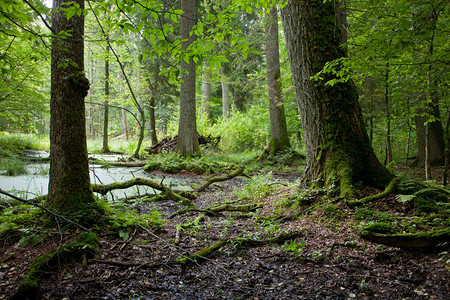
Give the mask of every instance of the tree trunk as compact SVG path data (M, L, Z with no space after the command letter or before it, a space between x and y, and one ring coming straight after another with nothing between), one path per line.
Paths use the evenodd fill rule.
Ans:
M86 138L85 106L84 99L89 89L89 82L84 73L84 15L79 16L75 14L68 21L63 12L58 12L64 0L53 0L52 26L57 34L64 30L72 35L64 39L55 38L52 42L51 65L51 104L50 159L49 200L55 209L66 211L76 211L81 209L84 204L94 202L94 197L90 183ZM77 4L84 10L84 0L75 0L73 4Z
M290 146L283 103L282 90L279 56L278 25L278 14L276 6L273 6L270 11L265 29L266 35L266 58L268 83L269 105L270 118L271 138L269 145L269 153L272 155L289 147Z
M374 186L385 186L393 176L379 161L373 151L363 122L356 89L352 82L338 83L332 86L324 84L331 79L333 75L325 75L325 80L315 81L309 79L322 69L325 63L344 56L346 52L340 47L341 41L341 32L334 5L331 1L325 3L321 0L290 0L282 10L282 16L288 53L297 100L300 106L301 118L306 148L306 165L304 173L304 181L318 184L335 185L339 188L341 195L347 198L353 196L353 183L360 182Z
M221 69L223 78L221 83L222 91L222 114L224 119L228 119L229 117L230 105L229 101L230 97L230 90L227 75L227 67L226 63L222 63L222 65Z
M211 96L211 84L210 79L211 81L210 69L209 64L205 61L203 65L202 82L202 110L205 115L206 113L207 119L211 118L210 108Z
M387 165L392 162L392 157L391 136L390 114L389 93L389 63L386 64L385 77L385 106L386 128L386 133L385 154L384 165Z
M126 138L126 140L128 140L130 136L130 131L127 118L126 111L123 109L121 109L122 125L122 134L124 134Z
M195 154L199 152L199 148L196 124L196 112L195 85L196 69L195 62L191 58L188 64L183 57L181 60L181 77L182 81L180 85L180 115L178 131L178 139L177 143L178 151L184 156ZM188 46L195 41L195 34L190 34L192 29L196 22L195 19L195 0L181 0L181 8L183 12L181 19L181 32L182 48L183 52L187 51Z
M110 93L109 86L109 53L109 44L107 44L106 47L105 69L105 91L104 112L103 134L103 142L102 153L110 153L110 150L108 144L108 134L109 112L109 97ZM109 37L107 37L108 41Z
M156 131L156 127L155 108L156 102L154 96L151 96L151 98L149 104L149 114L150 130L150 134L152 145L153 146L157 144L158 142L158 140Z

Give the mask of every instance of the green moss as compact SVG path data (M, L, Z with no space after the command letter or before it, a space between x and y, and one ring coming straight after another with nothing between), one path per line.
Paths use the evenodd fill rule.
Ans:
M382 233L389 233L393 232L393 230L390 224L382 222L378 223L374 223L365 227L364 230L365 232Z
M38 299L39 291L39 285L37 281L29 278L27 278L19 285L18 289L14 295L12 299L23 300L31 300Z

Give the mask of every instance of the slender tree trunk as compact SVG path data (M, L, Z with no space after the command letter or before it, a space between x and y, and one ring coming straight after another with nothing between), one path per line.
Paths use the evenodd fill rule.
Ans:
M150 130L150 134L152 145L154 145L158 143L158 140L156 131L156 127L155 108L156 102L154 96L151 96L151 98L149 104L149 114Z
M221 83L222 89L222 112L223 118L228 119L229 117L230 105L229 101L230 97L230 90L227 75L227 65L223 61L222 65L221 70L223 78Z
M324 80L313 82L310 78L322 69L326 62L345 56L345 51L341 47L341 32L336 15L335 7L332 2L319 0L288 0L288 4L282 10L282 16L288 53L297 100L300 106L301 118L306 148L306 165L304 173L304 179L307 183L331 185L338 187L342 196L347 198L353 196L353 183L360 182L374 186L385 186L393 176L378 160L373 151L363 122L356 89L352 82L340 83L331 86L324 84L334 75L326 75Z
M272 155L289 147L290 146L283 103L280 66L279 57L278 24L278 14L276 6L273 6L270 11L267 17L267 23L265 28L266 36L266 58L268 83L269 105L270 118L271 138L269 145L269 153Z
M210 109L211 95L211 87L210 78L211 80L210 69L209 64L205 61L203 65L202 82L202 109L203 113L205 113L208 119L212 118L211 117Z
M122 134L124 134L126 138L127 142L129 139L130 135L130 131L127 118L126 111L123 109L121 109L122 129Z
M78 211L87 203L95 202L90 182L86 138L85 105L84 99L88 93L89 87L89 82L84 73L84 15L79 16L76 14L68 20L60 10L63 0L53 0L52 26L56 33L63 31L69 31L71 35L64 39L54 39L52 43L51 64L51 104L50 158L49 203L58 210L67 211ZM84 0L75 0L73 5L78 4L80 8L84 10ZM68 61L72 63L65 65Z
M180 115L178 131L178 137L177 144L178 150L183 156L187 156L195 154L199 152L198 135L196 125L196 110L195 87L196 68L194 60L192 58L188 63L183 59L181 59L181 67L182 71L181 76L182 81L180 85ZM195 41L195 34L190 34L192 29L196 22L195 17L195 0L181 0L181 8L183 12L181 16L181 32L182 48L183 52L187 51L188 46Z
M446 186L448 182L448 177L450 161L450 110L448 107L447 110L447 116L445 133L446 139L445 159L443 177L443 185Z
M392 157L391 136L391 128L390 119L391 121L390 113L389 92L389 63L386 64L385 79L385 106L386 128L386 133L385 154L384 165L386 165L392 162Z
M109 112L109 97L110 93L109 84L110 77L109 70L109 44L108 42L109 38L108 36L106 37L107 41L106 49L105 68L105 83L104 81L105 87L105 91L104 112L103 135L103 142L102 153L110 153L110 150L108 144L108 134Z

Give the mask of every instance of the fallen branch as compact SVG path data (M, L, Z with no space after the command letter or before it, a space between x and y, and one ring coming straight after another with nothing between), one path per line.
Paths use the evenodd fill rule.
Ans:
M398 177L393 178L391 181L384 191L378 194L369 196L361 199L359 200L350 201L346 201L347 205L352 208L356 206L359 206L372 201L384 198L390 195L394 190L396 186L399 181Z
M119 182L115 182L108 184L92 184L92 191L104 195L113 190L124 189L137 185L141 185L148 186L162 192L168 198L179 202L182 204L190 207L194 205L191 200L180 195L176 193L170 188L161 183L156 183L158 182L152 180L143 178L136 177L127 181Z
M200 192L205 190L208 186L216 182L220 182L228 180L234 178L243 174L245 168L246 167L242 166L238 168L234 173L221 176L213 177L210 178L201 186L194 191L199 192Z
M260 203L254 203L256 204L239 205L235 205L235 206L227 204L218 205L205 208L206 209L201 209L194 207L188 207L190 208L180 210L172 214L169 218L172 218L176 216L190 212L200 212L208 214L214 214L225 211L234 212L232 211L243 212L251 212L264 206Z
M412 234L395 234L389 235L372 233L368 233L361 235L362 238L372 242L392 246L406 248L426 248L435 247L446 242L450 241L450 228L441 229L433 231L423 232Z
M91 185L94 192L101 193L99 194L106 195L110 191L117 189L125 189L137 185L149 186L160 191L170 199L177 201L182 204L189 207L193 207L194 206L191 200L180 195L176 193L171 189L161 183L148 179L140 178L136 177L124 182L116 182L109 184L105 185L97 184L93 184Z
M295 232L287 234L282 234L274 238L263 240L257 240L246 238L238 238L223 240L216 243L209 247L204 248L194 253L185 256L177 260L178 262L185 263L197 262L203 260L212 253L218 250L227 244L239 244L243 247L253 246L254 247L268 245L266 244L282 243L288 240L292 240L302 235L298 232Z
M23 199L11 194L6 192L1 189L0 188L0 193L5 195L9 197L22 202L39 208L54 216L55 217L59 218L85 231L89 231L88 229L81 225L75 222L44 207L38 204L32 202L28 200Z

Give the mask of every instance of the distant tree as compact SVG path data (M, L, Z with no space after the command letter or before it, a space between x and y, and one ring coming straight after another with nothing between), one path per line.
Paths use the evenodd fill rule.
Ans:
M342 34L336 6L334 2L319 0L289 0L281 13L294 86L300 109L303 132L306 148L306 165L304 173L305 180L312 183L338 187L342 196L347 197L354 196L353 184L360 182L374 186L383 186L392 178L390 172L379 162L372 149L362 118L356 88L351 81L326 84L336 76L331 74L325 74L323 80L314 81L310 78L321 71L325 64L345 56L345 49L341 48Z
M290 146L284 109L282 92L280 66L279 58L278 23L278 12L276 6L273 6L268 15L266 27L266 58L267 70L268 86L269 102L270 120L271 136L268 149L270 154L274 154L279 151L287 148Z
M89 87L89 82L84 73L84 0L76 0L65 5L63 0L53 0L52 27L57 36L52 43L51 66L51 101L50 146L50 161L49 200L52 206L59 210L68 212L80 210L85 204L94 202L94 197L90 184L88 160L86 140L85 109L84 99L88 93Z
M210 119L211 117L211 80L210 67L207 61L206 60L203 64L202 79L202 110L204 114L206 114L207 118Z
M181 16L181 46L184 54L181 58L181 79L182 81L180 85L180 112L177 143L179 152L184 156L192 155L199 152L198 135L196 125L196 106L195 89L196 65L193 59L190 55L188 47L195 41L195 34L190 34L196 22L195 17L195 0L181 0L181 8L183 12Z

